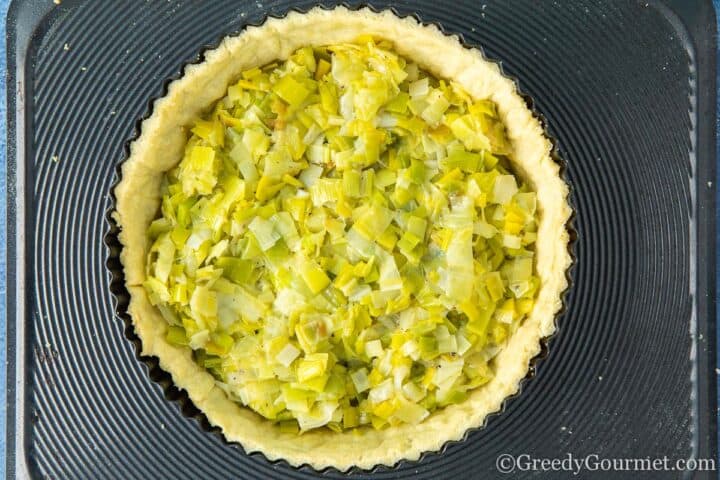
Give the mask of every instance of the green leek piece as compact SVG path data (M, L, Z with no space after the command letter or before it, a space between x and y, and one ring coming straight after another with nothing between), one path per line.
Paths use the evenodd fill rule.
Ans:
M276 359L279 363L285 367L290 366L295 359L300 355L301 351L291 344L287 343L281 351L277 354Z
M322 376L327 369L328 359L328 353L315 353L310 355L306 355L298 364L297 373L298 381L302 383L306 382L311 379Z
M492 201L503 205L508 203L517 192L518 190L515 177L511 175L501 175L496 178L495 183L493 188Z
M251 278L253 272L254 266L253 262L239 258L233 257L218 257L215 263L216 266L222 268L224 276L236 283L241 284L248 282Z
M262 251L266 251L272 247L282 236L274 227L273 223L260 217L255 217L248 226L248 230L250 230Z
M323 270L315 261L308 259L302 259L299 266L300 274L307 285L314 294L319 293L330 284L330 279Z
M272 90L276 94L290 105L294 107L299 107L300 105L311 92L301 83L295 79L292 75L288 74L283 77L273 86Z
M170 325L167 332L166 336L166 340L171 344L183 346L188 345L188 339L184 328L182 327Z
M216 154L214 148L207 146L194 146L189 151L189 155L187 155L180 165L183 191L185 195L190 196L196 193L204 195L210 194L217 181L215 156Z

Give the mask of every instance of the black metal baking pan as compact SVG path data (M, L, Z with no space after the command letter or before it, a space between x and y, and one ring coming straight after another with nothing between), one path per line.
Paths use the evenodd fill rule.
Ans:
M546 120L573 190L576 264L559 330L531 382L480 430L421 460L349 475L359 478L504 478L495 461L502 454L539 458L596 455L600 458L717 458L715 255L715 17L710 1L636 2L584 1L419 1L368 1L374 8L390 8L461 35L466 44L479 46L511 76ZM118 165L126 156L126 142L137 135L138 122L186 63L199 61L204 49L270 15L281 16L291 8L308 9L317 1L152 1L28 0L13 2L8 17L8 148L8 473L19 478L302 478L344 475L331 469L319 472L247 454L213 433L149 359L138 360L120 301L114 299L112 268L107 269L106 218ZM713 478L713 472L585 472L581 478ZM513 478L554 478L558 472L515 471Z

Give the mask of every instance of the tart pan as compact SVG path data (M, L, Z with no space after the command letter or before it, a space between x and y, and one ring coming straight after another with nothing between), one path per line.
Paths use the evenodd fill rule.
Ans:
M421 1L346 3L388 9L437 25L501 64L545 123L572 190L575 266L556 334L548 340L521 391L480 428L417 461L349 473L360 478L456 478L462 475L502 478L494 463L500 454L553 458L597 454L603 457L717 457L715 358L715 250L714 16L710 2L627 3L603 2L441 2ZM316 475L339 477L342 472L268 462L261 454L246 455L240 446L226 443L151 358L138 358L139 346L128 319L116 233L106 214L113 208L112 192L130 142L168 84L224 37L295 8L306 12L317 1L111 2L64 0L59 6L40 0L13 3L8 18L9 113L8 322L8 473L23 478L306 478ZM517 472L520 479L540 472Z

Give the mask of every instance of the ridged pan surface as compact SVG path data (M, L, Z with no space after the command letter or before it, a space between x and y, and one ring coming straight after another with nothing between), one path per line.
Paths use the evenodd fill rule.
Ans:
M485 427L421 460L354 474L358 478L503 478L494 465L500 453L552 458L571 453L609 458L670 456L678 459L696 455L716 444L699 433L697 358L707 353L695 334L695 205L695 71L693 54L667 9L655 3L576 1L423 1L369 2L376 8L394 7L400 14L415 14L424 22L438 22L447 33L461 33L467 44L480 46L534 101L534 108L544 116L566 166L566 178L573 188L576 264L564 314L535 377ZM236 478L308 478L318 473L307 467L296 469L245 452L198 424L193 406L177 407L179 394L159 371L138 360L125 319L118 318L111 290L113 277L107 267L106 222L117 165L126 157L125 142L137 135L138 120L149 114L151 99L162 96L167 80L180 77L182 65L198 60L203 49L269 14L282 15L291 7L307 9L316 1L64 1L42 20L26 63L28 84L28 222L26 226L28 294L27 383L28 413L24 453L34 477L55 479ZM677 474L657 473L652 478L676 478ZM339 472L326 469L321 475L337 478ZM516 478L533 477L532 472L516 472ZM605 478L600 471L582 478Z

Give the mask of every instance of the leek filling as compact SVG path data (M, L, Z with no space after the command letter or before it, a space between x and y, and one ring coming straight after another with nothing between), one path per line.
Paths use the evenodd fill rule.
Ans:
M491 100L474 101L457 83L435 78L392 52L391 44L364 36L355 43L297 50L285 61L248 70L190 131L183 160L163 177L161 212L149 228L146 292L167 322L167 342L192 349L195 361L214 376L218 385L233 399L292 433L322 427L338 431L364 426L380 429L405 423L416 424L441 407L463 401L469 392L493 378L493 359L530 311L540 282L534 271L534 245L537 233L536 194L509 170L511 146Z

